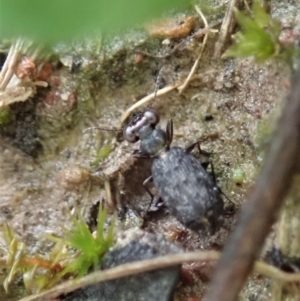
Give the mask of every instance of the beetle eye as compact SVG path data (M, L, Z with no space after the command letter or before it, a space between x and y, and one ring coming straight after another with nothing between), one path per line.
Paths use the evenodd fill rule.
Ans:
M159 122L159 116L157 112L155 110L151 109L147 109L144 113L143 115L149 123L149 124L153 125L157 125Z
M131 143L134 143L138 141L140 137L136 136L135 132L132 128L131 126L126 126L128 127L124 128L123 135L124 139Z

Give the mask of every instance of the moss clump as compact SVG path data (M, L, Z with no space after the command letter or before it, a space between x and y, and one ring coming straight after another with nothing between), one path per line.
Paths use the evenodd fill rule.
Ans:
M9 124L12 120L11 115L9 109L5 108L0 110L0 126L5 126Z
M224 53L223 57L241 57L254 56L259 61L263 61L268 59L273 56L278 55L280 51L280 46L278 42L278 38L280 33L280 26L279 22L273 19L264 9L259 0L254 0L252 7L252 16L250 17L236 9L234 11L237 22L243 31L237 33L234 37L235 43Z
M13 281L17 275L22 275L25 288L30 293L37 293L41 291L52 287L64 278L66 274L80 277L87 273L91 267L96 268L99 264L103 256L112 245L114 237L114 220L106 227L107 223L106 218L106 211L100 207L98 214L97 232L95 235L91 233L88 226L81 215L78 212L77 217L71 217L73 224L72 230L65 230L63 237L59 238L51 236L47 237L56 243L49 254L45 255L28 253L25 243L19 241L16 237L11 228L6 224L3 230L6 246L6 262L0 262L8 271L8 276L4 279L3 285L7 293L9 288Z
M73 229L66 232L64 241L67 246L77 250L74 258L65 268L62 272L62 275L71 273L77 275L77 277L81 277L88 272L90 268L96 269L98 266L103 256L112 245L114 237L114 221L109 225L107 231L105 228L107 212L100 206L97 221L97 231L95 235L92 234L89 229L82 216L79 213L78 218L72 218L73 224Z
M93 167L97 167L101 162L107 158L112 151L113 150L111 146L110 145L106 145L102 147L98 150L95 160L92 164Z
M240 167L239 167L233 170L233 172L232 179L234 183L239 185L243 183L246 177L245 171Z

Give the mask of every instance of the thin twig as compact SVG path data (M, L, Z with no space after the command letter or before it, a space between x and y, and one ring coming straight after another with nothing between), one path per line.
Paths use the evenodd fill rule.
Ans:
M72 280L68 281L49 290L35 295L28 296L19 300L20 301L46 301L56 297L62 294L68 293L80 288L97 283L107 281L141 273L168 267L178 265L183 263L199 261L210 262L216 261L220 258L221 254L215 251L197 251L195 252L177 254L173 254L152 259L128 263L106 270L94 272L76 281ZM300 282L300 274L285 273L274 267L262 262L255 262L254 271L282 282Z
M0 73L0 91L4 91L7 85L12 77L14 73L14 69L20 57L20 49L21 49L24 42L22 39L18 39L15 43L13 43L9 50L6 60L4 64Z
M219 252L209 251L205 252L201 251L201 252L174 254L166 256L158 257L157 258L124 264L108 270L94 272L76 281L72 280L68 281L49 290L36 295L28 296L18 301L45 301L55 297L64 293L68 293L85 286L97 283L115 279L140 273L159 269L180 264L184 262L203 261L216 261L220 256Z
M111 126L110 128L108 127L101 127L93 126L95 127L90 127L83 130L82 133L88 132L88 131L97 129L98 130L104 131L115 132L119 132L123 131L123 128L118 128Z
M154 94L152 101L148 104L148 108L152 108L151 107L156 98L157 93L159 89L160 81L161 83L162 73L164 69L164 65L159 71L156 81L156 84Z
M104 184L106 196L106 204L108 208L107 208L109 212L114 212L116 208L116 205L113 199L111 189L111 185L109 180L105 180Z
M195 62L194 63L193 67L192 67L188 76L184 82L183 84L178 87L179 94L181 94L187 86L191 79L197 68L201 58L207 42L209 32L209 28L208 23L204 15L198 6L196 4L195 9L197 12L201 17L205 25L205 29L207 29L207 32L205 33L199 54Z
M236 22L234 17L233 8L239 6L241 0L231 0L229 5L228 6L221 26L218 40L216 43L213 57L216 59L220 58L221 55L225 45L228 39L230 38L231 34Z
M146 96L137 102L135 103L122 114L121 119L121 124L127 119L129 115L139 107L145 104L150 101L156 96L160 96L165 94L175 89L180 85L178 84L174 84L176 85L171 85L163 88Z
M231 301L236 300L253 266L255 260L259 254L272 225L275 221L282 204L285 196L290 186L292 176L297 170L297 166L296 162L299 162L300 146L300 124L299 120L300 112L300 69L292 82L292 87L272 141L263 167L260 175L249 197L245 202L235 228L228 240L221 258L213 277L205 300L214 301Z
M252 13L249 5L247 0L243 0L243 3L248 13L251 15L251 13Z

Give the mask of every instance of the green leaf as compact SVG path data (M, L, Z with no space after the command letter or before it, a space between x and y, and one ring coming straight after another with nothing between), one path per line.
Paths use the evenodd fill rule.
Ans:
M4 239L7 247L9 247L11 243L14 238L14 234L12 230L8 225L7 223L4 223L4 232L3 230L4 235Z
M270 20L272 20L269 14L265 11L263 7L258 0L254 0L256 1L253 1L252 10L253 14L253 18L259 27L263 28L264 26L268 26L272 21Z
M23 243L18 243L18 245L17 250L15 250L13 255L13 259L11 263L11 267L8 275L3 282L3 285L6 292L8 292L8 287L10 283L11 283L13 278L19 271L21 265L22 257L24 253L25 249L25 244ZM15 238L14 238L11 243L11 245L15 243L13 242L16 242Z
M72 217L73 229L69 231L65 235L65 241L66 245L75 249L78 253L74 259L69 263L63 271L62 275L69 273L76 273L78 278L86 274L91 267L97 268L103 255L108 251L113 242L113 235L114 223L112 222L109 227L107 231L105 231L106 217L107 215L105 210L100 206L99 209L98 216L97 237L95 238L90 231L82 216L77 212L77 219L74 217Z
M98 0L1 0L0 38L9 38L22 36L32 38L42 42L48 42L52 43L64 40L70 40L79 36L83 36L97 32L113 32L134 25L139 24L158 16L167 10L183 8L189 6L189 1L183 0L129 0L125 1L121 0L112 0L110 1Z
M273 20L265 11L258 0L254 0L252 8L253 12L252 18L241 12L236 9L234 11L237 22L241 26L241 31L234 36L235 43L224 53L223 57L241 57L254 56L259 61L265 60L278 53L279 46L277 41L280 31L280 27L277 21Z

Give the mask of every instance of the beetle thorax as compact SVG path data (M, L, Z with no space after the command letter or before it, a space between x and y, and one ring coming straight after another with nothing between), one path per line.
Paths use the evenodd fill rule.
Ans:
M140 142L140 148L143 153L147 154L152 157L154 157L158 156L161 152L165 150L166 145L167 141L165 132L161 129L154 128L150 125L146 125L141 128L139 132Z

